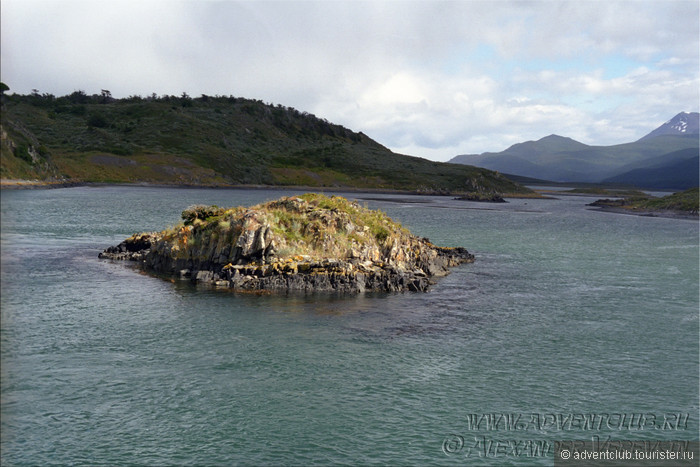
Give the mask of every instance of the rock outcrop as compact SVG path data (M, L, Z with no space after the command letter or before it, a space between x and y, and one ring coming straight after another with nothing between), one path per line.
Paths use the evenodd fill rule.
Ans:
M449 248L434 246L428 239L417 237L379 211L372 211L340 197L307 194L300 197L290 197L249 208L222 209L214 206L194 206L183 212L184 223L176 227L159 233L138 233L100 254L100 258L136 261L149 271L222 287L243 290L297 291L335 291L355 293L367 291L426 291L434 278L448 274L450 268L463 263L473 262L474 256L463 248Z

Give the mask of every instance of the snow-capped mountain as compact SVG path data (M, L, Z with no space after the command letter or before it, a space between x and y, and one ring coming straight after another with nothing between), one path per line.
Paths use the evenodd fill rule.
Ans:
M662 135L685 135L700 134L700 113L694 112L690 113L686 112L681 112L671 119L639 140L640 141Z

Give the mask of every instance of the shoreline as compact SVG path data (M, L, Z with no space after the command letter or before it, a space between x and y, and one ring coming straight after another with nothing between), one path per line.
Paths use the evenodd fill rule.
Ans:
M206 189L237 189L260 190L288 190L293 189L314 192L338 192L380 194L389 194L423 196L454 196L460 194L451 192L406 190L383 188L342 187L344 186L326 187L295 185L249 185L245 184L235 185L205 185L175 184L144 182L129 183L69 181L68 180L54 181L0 179L0 190L46 189L84 187L134 187L157 188ZM502 197L509 198L538 199L551 199L536 192L534 193L503 193Z
M85 182L78 182L66 180L45 181L39 180L6 179L5 179L0 179L0 190L17 190L40 189L70 188L73 187L84 186Z
M597 211L618 214L634 215L644 217L655 217L677 219L693 220L698 221L700 218L698 215L688 214L682 211L662 210L635 210L618 207L604 206L588 207L588 209L592 211Z

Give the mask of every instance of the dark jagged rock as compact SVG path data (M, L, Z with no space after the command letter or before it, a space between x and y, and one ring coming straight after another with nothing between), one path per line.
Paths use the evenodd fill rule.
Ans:
M607 198L603 199L599 199L591 203L586 204L586 206L597 207L621 207L625 205L625 199L622 198L618 199L612 199Z
M146 256L149 252L151 247L159 237L157 233L140 233L128 238L116 246L109 247L97 256L102 259L125 260L129 260L133 261L144 260Z
M291 197L249 208L212 211L216 215L203 219L183 214L184 224L164 232L137 234L99 254L100 258L136 261L147 270L215 286L240 290L299 291L334 291L352 293L371 291L427 291L434 278L448 274L451 267L474 261L474 256L462 247L448 248L435 246L428 239L415 236L380 212L367 210L342 198L311 194L296 198Z
M457 200L470 201L482 202L503 203L508 202L503 198L501 194L495 193L487 193L473 192L453 199Z

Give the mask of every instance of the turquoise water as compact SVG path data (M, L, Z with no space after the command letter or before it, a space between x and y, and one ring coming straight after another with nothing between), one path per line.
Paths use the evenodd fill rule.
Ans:
M160 230L178 222L180 212L191 204L248 205L297 192L265 190L217 190L113 187L2 192L1 360L1 465L182 465L338 464L445 465L553 465L552 452L533 452L531 447L568 439L698 439L698 339L699 275L698 222L609 214L586 209L587 197L563 197L559 200L515 200L503 205L462 202L443 197L411 197L400 203L396 196L347 194L372 208L380 208L418 234L446 246L466 246L478 261L455 269L425 294L373 294L343 297L329 295L261 296L228 293L150 277L124 265L96 259L98 252L137 231ZM523 422L508 429L500 413Z

